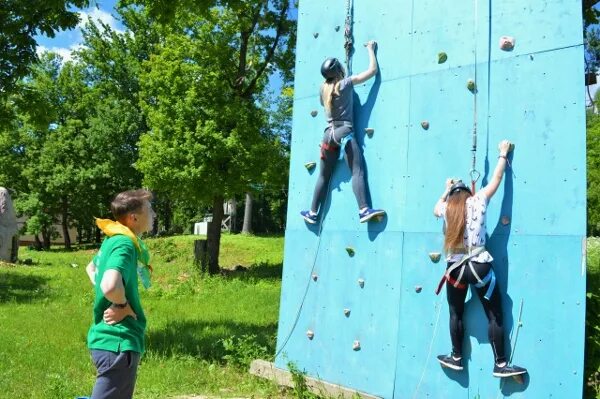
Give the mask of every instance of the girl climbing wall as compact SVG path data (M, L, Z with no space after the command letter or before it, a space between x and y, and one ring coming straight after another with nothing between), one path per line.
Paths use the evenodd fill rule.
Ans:
M365 45L369 53L370 64L368 69L361 73L345 78L345 71L339 60L335 58L329 58L321 65L321 73L325 79L321 87L320 96L321 103L324 107L328 125L325 130L321 145L320 170L310 210L302 211L300 213L307 223L313 224L317 223L319 211L325 199L336 162L345 155L349 167L352 173L352 186L359 208L359 219L362 224L374 218L382 218L386 211L371 208L367 201L365 177L363 161L360 149L353 134L353 86L364 82L376 75L378 69L375 53L376 41L370 41Z
M441 365L458 371L463 370L462 357L462 346L464 334L463 319L464 303L469 285L474 285L488 319L488 336L494 352L495 360L493 375L497 377L517 376L527 373L527 369L513 365L509 365L505 354L502 310L500 293L492 265L493 257L485 250L486 238L486 209L489 201L495 193L503 177L511 145L510 141L504 140L499 143L499 157L493 176L489 184L473 195L468 187L459 180L447 179L446 189L434 208L435 217L444 217L446 223L444 248L447 254L447 268L438 288L437 294L445 281L450 314L450 332L452 344L452 354L437 356Z

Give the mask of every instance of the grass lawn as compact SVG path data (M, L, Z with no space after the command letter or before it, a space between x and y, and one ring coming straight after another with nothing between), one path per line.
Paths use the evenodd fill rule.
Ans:
M249 266L249 271L235 273L227 277L200 278L193 264L193 235L147 240L154 259L155 276L151 290L140 292L148 321L147 350L139 369L136 398L163 398L186 394L210 394L220 396L239 396L280 397L285 395L272 383L250 376L247 372L247 363L254 357L266 358L274 352L280 294L283 245L283 237L264 238L223 235L220 262L222 267ZM96 250L89 249L67 252L58 249L47 252L31 251L21 248L20 259L32 258L34 264L30 266L0 266L0 398L71 398L90 395L96 373L86 347L86 335L92 318L93 291L85 272L85 267Z
M182 395L199 394L223 397L292 397L294 392L281 390L270 382L249 375L246 370L251 359L260 358L268 359L274 352L281 282L283 237L247 237L236 235L223 235L220 262L225 269L240 265L249 267L249 271L232 273L225 277L201 277L193 264L193 235L147 240L154 258L155 272L152 289L140 292L148 319L147 350L139 369L136 398L167 398ZM21 249L20 259L32 258L32 266L0 266L0 398L72 398L90 395L96 372L86 348L86 336L92 317L93 291L84 269L96 250L86 249L70 252L57 249L46 253ZM586 387L586 398L600 398L600 268L600 238L589 238L588 243L588 291L586 345L586 379L592 377Z

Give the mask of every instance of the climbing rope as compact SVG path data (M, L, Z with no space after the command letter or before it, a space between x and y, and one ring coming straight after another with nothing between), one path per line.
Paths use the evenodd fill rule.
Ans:
M477 121L478 117L477 108L477 82L478 84L477 75L477 65L478 61L477 52L478 22L478 0L474 0L474 17L475 21L474 38L474 82L473 93L474 105L472 142L472 146L471 150L472 154L472 163L470 173L472 194L475 194L476 184L480 177L480 173L476 168L477 146Z
M319 222L318 237L318 241L313 262L309 275L308 282L304 291L300 305L291 328L288 334L284 340L280 348L273 357L277 358L281 353L287 344L293 333L296 327L300 317L310 286L316 264L317 258L319 253L321 242L322 231L323 223L323 215L322 215ZM326 197L322 204L326 203L330 194L331 183L333 179L330 179L326 193L327 193Z
M353 50L353 36L352 32L353 16L353 9L352 0L347 0L346 9L346 15L344 36L345 40L344 46L346 55L346 64L347 74L349 77L352 73L352 62L351 58Z

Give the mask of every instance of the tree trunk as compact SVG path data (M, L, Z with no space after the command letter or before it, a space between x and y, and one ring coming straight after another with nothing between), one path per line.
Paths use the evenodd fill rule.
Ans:
M34 240L35 244L34 245L36 250L42 250L43 248L42 242L41 242L38 234L35 234L34 236Z
M50 249L51 243L51 236L50 231L46 228L42 228L42 235L43 245L43 249L48 250Z
M63 198L62 201L62 218L61 222L63 233L64 242L65 248L66 249L70 250L71 248L71 240L69 235L68 222L68 202L67 198Z
M208 258L208 272L212 275L216 274L220 271L219 262L219 256L221 232L221 223L223 219L224 212L223 207L223 202L224 200L222 196L215 196L213 199L213 208L212 212L213 218L212 223L209 223L208 228L207 240Z
M251 192L247 192L245 202L244 219L243 223L242 234L252 234L252 216L253 200Z
M165 210L163 218L164 218L163 222L164 228L167 233L171 233L171 227L172 213L171 204L170 200L167 199L165 202Z

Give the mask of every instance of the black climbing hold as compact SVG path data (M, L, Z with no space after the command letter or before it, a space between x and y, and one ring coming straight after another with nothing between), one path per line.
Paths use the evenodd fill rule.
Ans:
M365 279L360 278L362 279L358 279L358 285L362 288L364 288L365 281L363 280Z
M353 346L353 350L355 351L359 351L361 348L360 341L356 340L355 342L354 340Z
M307 330L306 334L309 339L312 340L314 336L314 332L311 330Z
M312 274L312 279L313 281L317 281L318 279L318 275L315 273Z
M447 54L445 52L441 52L439 53L438 54L438 64L442 64L446 62L448 57L447 58Z
M430 125L428 121L423 121L422 120L421 125L424 130L428 130Z
M416 293L420 293L422 291L422 287L420 286L415 286L415 291Z
M335 31L338 32L340 30L340 26L339 25L335 27Z
M351 312L350 309L346 308L345 308L343 312L346 317L349 317Z
M346 250L349 256L352 257L355 255L355 251L354 248L350 247L346 247Z
M318 111L314 110L312 111L310 112L312 113L310 113L312 117L316 117L318 115Z
M319 34L320 33L314 32L316 33L313 33L314 38L318 38Z
M316 162L311 162L313 161L309 162L308 162L304 164L305 168L310 171L314 169L316 166Z
M370 137L372 137L374 133L374 129L372 128L365 128L365 133Z

